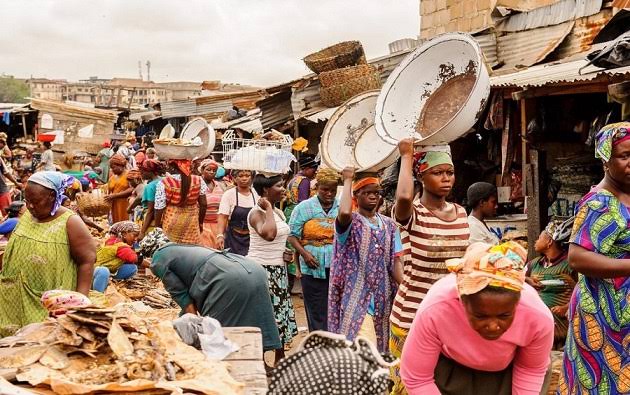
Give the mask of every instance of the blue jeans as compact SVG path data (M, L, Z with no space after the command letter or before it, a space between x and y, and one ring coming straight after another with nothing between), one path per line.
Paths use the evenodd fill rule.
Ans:
M108 285L111 274L108 268L104 267L96 267L94 270L93 280L93 284L92 289L102 293L106 290ZM116 274L112 277L115 279L127 279L133 276L137 273L139 267L135 264L123 264L118 270Z

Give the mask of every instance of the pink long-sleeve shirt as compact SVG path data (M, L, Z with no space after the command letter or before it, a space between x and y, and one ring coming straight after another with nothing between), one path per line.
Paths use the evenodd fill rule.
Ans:
M456 279L454 274L450 274L434 284L419 307L403 349L400 373L409 395L441 395L434 381L434 371L440 354L472 369L486 371L500 371L507 368L513 362L513 372L512 391L514 395L539 395L550 361L550 353L553 343L554 324L552 314L533 288L526 284L516 310L514 320L509 329L497 340L485 340L469 324L465 311L456 289Z

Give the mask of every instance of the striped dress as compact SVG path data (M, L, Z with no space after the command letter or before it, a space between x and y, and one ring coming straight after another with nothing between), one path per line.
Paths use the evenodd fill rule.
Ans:
M404 267L404 276L396 295L390 321L401 328L409 329L415 316L418 306L425 296L432 284L449 273L444 262L448 259L462 257L469 244L469 231L466 212L464 208L456 204L457 217L454 221L448 222L440 219L416 200L412 217L406 226L400 224L404 253L403 259Z
M391 353L397 358L401 357L403 346L419 306L433 284L448 274L445 262L448 259L462 257L469 244L470 235L466 211L463 207L453 203L457 214L456 218L451 222L439 219L416 199L412 216L407 224L399 224L403 246L403 281L399 286L394 301L390 318L390 335L389 348ZM390 368L391 378L394 383L391 394L396 395L405 395L407 392L400 378L399 365Z

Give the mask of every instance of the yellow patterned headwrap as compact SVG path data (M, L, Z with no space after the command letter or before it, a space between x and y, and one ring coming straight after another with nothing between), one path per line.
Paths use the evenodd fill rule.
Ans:
M446 261L447 269L457 274L457 287L460 295L469 295L477 293L489 286L507 289L520 292L523 288L525 277L524 267L527 255L527 251L517 242L510 241L494 246L483 243L475 243L469 246L463 258L451 259Z
M317 172L315 178L318 183L326 183L324 184L337 183L337 185L340 181L340 174L336 170L329 168L320 168Z

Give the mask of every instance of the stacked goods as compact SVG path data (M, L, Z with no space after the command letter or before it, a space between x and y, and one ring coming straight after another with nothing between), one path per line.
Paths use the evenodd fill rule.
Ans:
M252 139L246 139L237 137L232 130L228 130L222 137L223 159L223 164L224 168L229 169L251 170L265 173L276 174L286 174L290 169L291 163L295 161L295 157L291 152L293 141L290 136L281 133L273 130L260 136L256 136Z
M185 344L174 329L171 322L143 316L129 305L119 305L116 309L80 308L54 319L24 327L14 336L0 340L0 370L2 377L36 386L47 385L57 394L72 394L100 392L129 392L161 389L167 393L199 392L206 394L239 394L243 386L230 376L225 363L208 360L201 351Z
M381 87L380 74L374 65L357 65L331 71L324 72L319 75L321 87L320 92L321 100L323 104L329 107L334 107L339 105L356 95L369 90L378 89Z
M366 64L366 60L363 48L359 41L342 42L326 48L310 55L306 56L303 60L309 69L318 74L326 71L330 71L341 68L361 64Z
M357 41L350 41L337 44L307 56L303 60L310 69L319 75L321 87L320 92L322 103L329 107L336 107L357 94L381 87L380 75L376 68L367 64L361 43Z
M140 301L149 306L155 309L163 309L178 308L177 304L171 299L170 295L164 288L162 283L157 277L151 276L143 276L137 275L130 279L115 281L109 286L116 288L114 289L126 298L132 301Z

